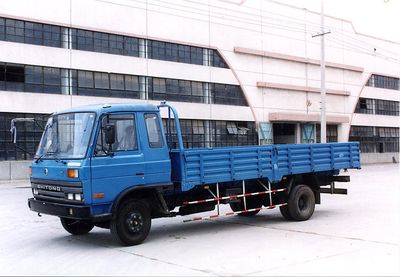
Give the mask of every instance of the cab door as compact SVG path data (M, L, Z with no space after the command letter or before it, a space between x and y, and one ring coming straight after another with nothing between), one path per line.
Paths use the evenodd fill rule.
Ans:
M162 125L159 113L155 112L144 112L141 117L142 123L143 152L145 157L146 167L146 183L150 185L157 184L171 184L171 162L168 149L166 144L165 137L162 131Z
M91 159L92 195L96 194L99 195L104 194L102 198L93 197L93 203L100 202L112 202L118 194L124 190L131 187L145 184L144 174L145 170L143 151L140 146L137 125L136 113L112 113L104 115L101 120L101 125L98 131L96 145ZM111 145L106 145L104 127L107 125L115 125L115 142Z

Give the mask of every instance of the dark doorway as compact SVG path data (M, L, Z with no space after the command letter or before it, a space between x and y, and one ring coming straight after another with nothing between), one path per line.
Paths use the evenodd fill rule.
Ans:
M282 123L274 123L273 126L273 138L274 144L287 144L296 143L296 133L295 135L296 124Z

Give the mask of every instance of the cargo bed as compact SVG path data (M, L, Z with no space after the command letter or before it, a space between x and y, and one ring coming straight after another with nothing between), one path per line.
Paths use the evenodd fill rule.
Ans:
M220 182L225 182L236 181L260 178L266 178L271 182L278 182L286 175L330 171L337 171L341 169L360 168L359 142L349 142L347 143L305 144L292 144L276 145L229 147L221 148L205 148L178 150L171 150L171 157L173 166L172 181L181 184L182 191L187 191L198 185Z

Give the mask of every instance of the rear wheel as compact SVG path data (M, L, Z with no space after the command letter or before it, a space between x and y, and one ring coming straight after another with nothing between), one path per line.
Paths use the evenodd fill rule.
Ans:
M92 222L88 221L78 220L66 218L60 218L61 222L62 225L65 230L73 235L83 235L88 233L93 229L94 225Z
M110 226L110 230L112 235L116 241L123 245L130 246L139 244L143 242L146 238L149 233L151 225L151 216L150 209L147 202L143 200L132 199L124 202L119 209L117 214L111 222Z
M313 192L309 186L303 185L298 185L293 188L290 193L287 205L280 207L280 211L284 218L288 220L303 221L308 220L312 216L315 209L315 197Z

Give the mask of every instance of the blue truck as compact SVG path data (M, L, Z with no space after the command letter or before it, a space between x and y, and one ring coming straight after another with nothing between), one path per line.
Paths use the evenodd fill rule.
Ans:
M54 113L49 118L30 169L30 179L33 197L27 200L29 208L37 213L58 216L64 229L74 235L82 235L91 231L95 226L110 229L112 236L123 245L135 245L144 242L150 230L152 219L163 217L186 216L184 221L205 220L227 215L253 216L263 209L278 208L286 220L302 221L307 220L312 216L316 204L320 204L320 193L346 194L348 190L335 187L335 182L349 182L349 176L339 176L341 170L361 168L358 142L315 144L293 144L184 149L178 115L174 107L162 102L159 106L148 104L123 104L84 106ZM216 211L208 216L189 218L189 214ZM219 207L223 204L229 204L232 212L222 213ZM163 125L161 115L163 108L166 116L166 129Z

